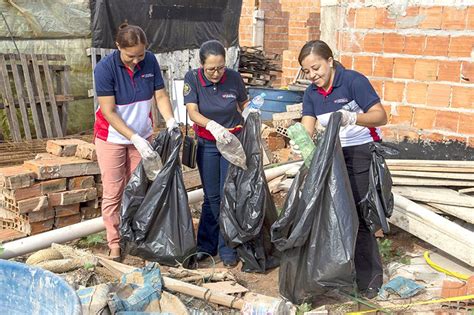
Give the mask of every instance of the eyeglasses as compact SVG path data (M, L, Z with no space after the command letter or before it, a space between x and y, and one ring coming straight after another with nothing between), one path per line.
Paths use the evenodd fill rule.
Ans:
M221 72L225 69L225 65L222 66L210 68L205 68L206 73L210 74L214 74L216 72Z

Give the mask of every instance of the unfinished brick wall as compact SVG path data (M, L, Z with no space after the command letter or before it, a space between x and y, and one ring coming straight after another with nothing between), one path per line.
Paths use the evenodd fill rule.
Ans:
M318 39L320 35L320 0L243 0L239 31L240 46L252 46L252 31L253 13L256 8L263 10L265 13L265 24L264 47L265 51L280 54L282 57L281 64L283 72L274 83L274 86L284 86L289 83L293 82L299 68L297 58L300 48L309 40Z
M408 1L409 7L399 7L383 1L359 1L343 0L338 14L342 21L338 27L339 31L336 50L342 63L347 67L358 71L368 76L380 96L389 116L389 125L383 128L385 139L399 141L408 140L460 141L474 147L474 67L473 63L474 27L474 6L455 5L460 1L444 1L448 5L438 6L413 5L424 1Z

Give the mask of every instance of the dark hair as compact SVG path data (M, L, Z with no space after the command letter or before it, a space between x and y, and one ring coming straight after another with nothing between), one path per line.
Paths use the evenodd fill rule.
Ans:
M331 49L324 41L318 40L314 40L307 42L302 48L299 54L298 59L299 64L301 65L303 60L309 55L312 54L316 55L324 59L329 60L327 59L332 58L334 59L332 50ZM341 65L339 61L334 60L335 64L337 65Z
M204 64L206 60L209 55L223 56L225 59L226 55L225 48L221 42L217 40L210 40L205 42L200 46L199 55L201 63L202 64Z
M115 39L116 43L122 48L126 48L135 46L141 44L147 46L148 44L146 36L143 30L138 26L130 25L126 22L120 25Z

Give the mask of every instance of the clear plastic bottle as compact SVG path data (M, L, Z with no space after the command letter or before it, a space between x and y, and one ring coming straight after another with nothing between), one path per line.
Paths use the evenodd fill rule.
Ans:
M227 161L245 170L247 169L246 160L246 155L241 143L238 138L234 135L230 133L230 142L226 144L220 142L216 142L216 145L219 151Z
M162 161L159 155L157 154L156 153L156 157L151 159L142 159L144 169L147 177L150 181L154 181L156 178L159 172L162 168L163 166Z
M289 138L295 142L301 152L305 164L308 168L310 166L314 153L316 147L314 143L308 133L304 127L301 123L296 123L288 128L287 130Z
M242 116L246 119L251 109L258 110L262 107L264 103L264 99L266 95L267 94L263 92L258 95L257 95L251 100L249 105L246 107L242 113Z

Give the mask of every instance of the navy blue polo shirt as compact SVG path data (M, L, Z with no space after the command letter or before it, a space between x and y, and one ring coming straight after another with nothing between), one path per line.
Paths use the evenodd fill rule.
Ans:
M199 112L207 118L215 121L226 128L233 128L243 124L243 119L241 114L238 109L240 103L245 102L248 98L244 83L239 73L231 69L226 69L220 81L215 84L208 80L205 76L202 68L191 70L185 75L183 95L185 104L194 103L198 105ZM198 135L213 141L213 137L203 128L195 125Z
M147 138L152 134L151 106L153 105L154 91L164 88L164 83L159 65L155 57L152 53L147 51L143 60L136 65L133 71L128 67L124 65L120 57L120 52L117 50L103 58L97 65L94 70L94 74L96 91L98 97L105 96L115 96L116 111L122 119L128 126L142 137ZM128 144L131 142L124 137L108 123L103 116L101 110L96 110L96 121L94 126L95 136L102 140L120 144Z
M323 127L326 127L331 113L343 109L359 113L365 113L375 104L380 103L380 99L367 78L360 73L352 70L348 70L337 64L333 84L327 92L320 88L313 83L306 89L303 99L303 116L311 116L317 118ZM340 133L341 144L343 147L357 145L381 140L381 133L379 128L371 128L355 125L341 128Z

